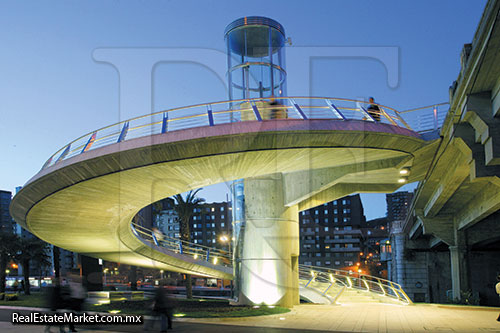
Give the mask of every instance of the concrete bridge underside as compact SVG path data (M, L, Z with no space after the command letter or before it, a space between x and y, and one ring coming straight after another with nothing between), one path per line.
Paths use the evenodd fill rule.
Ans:
M189 129L130 140L93 150L61 162L41 171L29 181L13 200L11 212L17 222L45 241L66 249L102 259L135 265L227 279L232 279L232 272L226 268L153 248L136 237L131 230L130 222L140 209L160 199L190 190L218 183L277 174L281 176L284 206L302 210L357 192L393 192L402 185L398 181L400 168L410 167L409 183L423 178L437 146L437 142L425 142L414 132L392 125L353 120L347 121L325 120L279 120L262 122L252 121Z

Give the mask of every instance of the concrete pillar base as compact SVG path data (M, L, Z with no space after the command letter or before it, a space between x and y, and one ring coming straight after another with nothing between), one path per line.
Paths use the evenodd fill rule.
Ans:
M299 303L298 268L299 241L298 206L284 207L283 182L281 173L245 180L244 188L245 198L245 225L243 247L239 271L241 284L238 304L263 304L290 307Z

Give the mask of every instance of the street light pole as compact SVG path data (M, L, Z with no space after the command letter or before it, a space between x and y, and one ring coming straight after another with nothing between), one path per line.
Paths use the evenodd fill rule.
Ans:
M108 268L106 268L103 270L104 274L104 285L105 287L107 283L106 279L106 275L108 270Z

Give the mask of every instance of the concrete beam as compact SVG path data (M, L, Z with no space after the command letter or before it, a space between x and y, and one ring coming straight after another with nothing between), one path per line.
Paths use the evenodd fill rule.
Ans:
M464 204L462 209L455 215L455 221L456 219L458 229L468 228L496 211L500 209L500 179L497 177L483 177L475 180L474 183L481 184L482 190L471 200Z
M284 175L285 192L285 205L289 207L297 204L341 182L344 177L350 175L362 180L366 174L374 171L380 182L380 170L390 170L394 180L397 180L399 170L404 166L411 166L412 156L406 155L392 158L369 161L347 165L337 167L303 171L290 173Z
M465 107L465 113L462 120L469 122L475 131L476 142L479 142L484 145L485 153L485 165L500 165L500 120L494 117L493 103L491 93L490 91L489 91L468 95Z
M469 163L471 157L463 154L457 154L456 149L451 149L444 152L439 164L447 164L445 168L438 165L438 167L442 167L442 175L439 179L436 187L430 198L424 208L424 217L435 217L441 209L450 198L464 180L469 174L470 170Z
M303 201L299 203L299 211L306 210L328 202L334 200L338 199L347 195L357 193L391 193L397 190L401 185L399 184L356 184L340 183L342 184L337 184L323 191L318 193Z
M429 248L431 249L443 243L442 239L439 239L441 238L435 236L431 236L431 238L429 240Z
M497 211L487 217L476 224L471 228L466 229L467 235L467 242L469 246L473 246L481 244L491 240L500 239L500 228L498 228L498 222L500 218L500 212Z
M452 217L446 218L423 218L419 216L418 219L422 222L423 226L423 233L429 235L433 235L443 240L446 244L451 245L455 245L455 238L454 225Z
M421 219L416 219L418 220L414 223L409 232L409 239L412 239L418 237L419 234L423 233L423 224Z
M451 197L461 183L467 176L470 169L469 164L472 157L471 151L465 142L460 138L454 138L446 145L441 145L438 152L436 152L437 160L430 168L429 174L415 204L415 208L423 210L423 216L430 217L436 216L441 209Z

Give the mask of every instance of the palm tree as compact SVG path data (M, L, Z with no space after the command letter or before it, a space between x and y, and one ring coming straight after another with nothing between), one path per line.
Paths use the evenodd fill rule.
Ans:
M0 234L0 293L5 293L6 272L7 266L9 261L14 258L19 249L18 245L18 236L12 233L1 231Z
M190 219L194 212L195 208L198 208L206 200L202 198L196 197L197 193L201 190L201 188L194 191L190 190L184 199L181 194L176 194L173 198L176 202L174 209L178 216L180 224L180 235L181 241L185 241L190 242L191 238L189 223ZM186 274L186 295L188 299L192 299L192 293L191 274Z
M29 280L30 264L33 259L37 259L37 265L41 267L45 267L51 265L50 255L48 254L50 250L49 244L37 238L28 238L19 238L19 251L16 255L16 259L20 262L23 268L24 288L25 295L30 295L30 285Z

